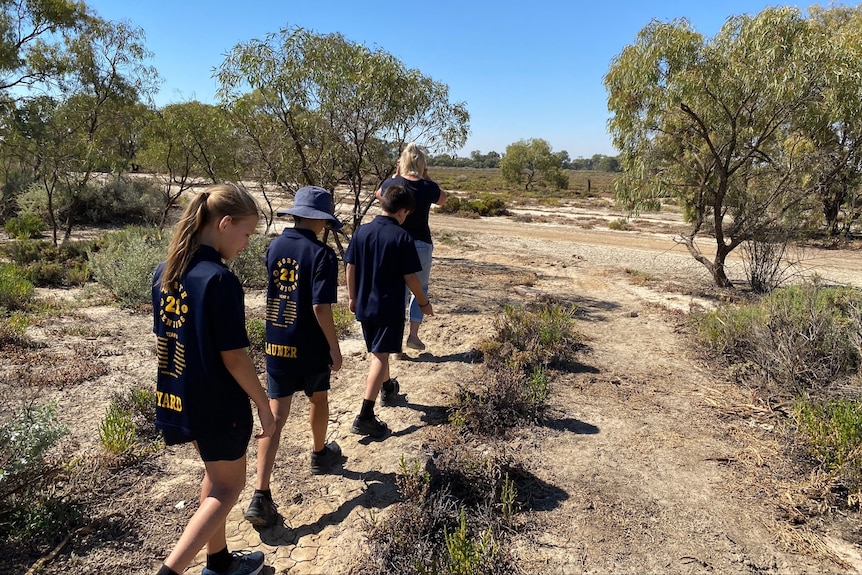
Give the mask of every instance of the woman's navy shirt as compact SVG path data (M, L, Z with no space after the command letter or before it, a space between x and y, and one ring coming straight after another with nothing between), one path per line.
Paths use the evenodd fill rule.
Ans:
M252 414L248 396L224 365L219 352L249 347L245 324L244 299L241 283L226 266L214 248L201 245L182 277L167 291L161 290L161 277L166 263L159 264L154 276L152 292L154 319L153 330L157 337L158 369L156 426L163 430L167 444L172 444L190 441L223 427L252 426Z
M313 231L304 229L289 228L271 242L267 250L266 262L269 275L267 295L266 322L266 344L267 373L274 375L284 375L294 373L307 375L325 372L331 363L329 345L313 311L314 304L334 304L337 300L337 282L338 264L334 251L318 240Z
M344 256L345 262L355 266L356 295L356 318L360 321L373 321L381 324L403 322L405 311L405 285L404 276L421 271L421 264L412 237L390 216L378 215L371 221L359 227L353 235Z
M416 202L415 210L407 216L401 227L405 230L416 240L431 244L432 240L429 221L430 206L440 200L441 190L436 182L424 179L413 181L400 176L395 176L384 181L381 187L381 194L385 195L386 190L393 185L399 185L412 192Z

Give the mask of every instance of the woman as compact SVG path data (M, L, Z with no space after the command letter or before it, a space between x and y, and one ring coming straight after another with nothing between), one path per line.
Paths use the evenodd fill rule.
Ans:
M376 198L381 199L390 186L399 185L412 192L415 199L415 210L407 216L402 226L413 238L423 269L418 274L427 301L433 248L433 244L429 224L429 216L431 205L445 205L447 196L436 183L427 177L427 157L424 151L412 141L405 148L400 155L395 176L386 180L376 192ZM418 302L413 294L409 293L409 331L406 344L409 348L422 351L426 347L419 337L419 329L424 317Z

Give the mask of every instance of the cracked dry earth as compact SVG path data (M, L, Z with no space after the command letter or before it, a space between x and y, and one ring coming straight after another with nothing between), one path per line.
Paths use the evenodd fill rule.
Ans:
M250 446L247 488L228 518L230 547L262 550L267 555L267 574L350 574L367 549L364 527L398 500L394 481L402 458L422 457L434 427L444 424L458 382L471 378L479 341L492 333L492 316L505 305L543 297L578 305L578 326L587 347L577 355L581 368L552 382L550 418L544 425L517 429L507 447L541 487L541 501L520 519L527 528L515 538L513 551L525 574L677 573L768 574L862 572L857 517L794 523L787 520L785 502L807 479L786 454L782 436L752 392L731 384L710 370L693 352L684 319L691 309L715 305L704 269L673 241L668 229L648 225L641 231L616 231L575 218L565 219L512 217L469 220L432 213L435 248L431 288L436 315L422 327L426 352L408 351L391 365L405 395L400 405L377 409L395 433L383 442L369 442L348 432L358 409L368 365L358 326L342 343L344 367L332 380L329 440L338 442L346 458L341 476L311 476L309 469L308 401L297 397L283 437L272 488L284 524L258 531L241 518L253 488L255 445ZM202 467L191 447L170 448L117 475L110 485L92 485L93 491L104 496L94 526L74 534L55 556L41 564L41 574L154 573L195 508ZM62 352L83 344L100 349L108 373L77 388L56 390L61 419L74 431L65 448L97 453L98 423L113 392L153 382L155 365L149 315L96 306L82 309L67 321L98 324L104 331L84 343L58 337L53 325L33 333ZM808 252L805 264L825 278L862 286L862 257L857 252ZM264 294L252 292L246 298L248 316L263 318ZM200 572L202 552L187 573ZM736 261L730 276L742 277Z

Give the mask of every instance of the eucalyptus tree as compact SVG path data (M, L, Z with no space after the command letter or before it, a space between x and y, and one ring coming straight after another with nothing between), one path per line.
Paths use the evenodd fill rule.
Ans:
M731 287L725 268L727 255L745 241L766 241L795 233L810 218L817 181L810 176L820 168L799 128L809 111L820 104L829 62L823 39L815 26L794 8L767 8L755 16L731 16L711 40L694 31L687 20L649 23L612 62L604 81L608 93L609 127L625 173L614 181L617 199L633 212L658 208L664 199L679 201L692 228L679 238L694 258L705 266L718 286ZM711 260L696 241L702 236L713 237L715 250Z
M820 101L812 108L798 128L810 137L811 153L817 154L819 170L811 176L817 180L817 192L828 232L832 234L850 234L852 225L862 217L862 96L862 6L822 8L813 5L809 10L811 18L815 23L829 52L828 68L824 76L825 84Z
M450 104L446 86L408 68L388 53L348 41L340 34L320 35L301 28L285 28L264 38L235 46L217 71L220 99L240 125L238 129L255 142L248 148L256 150L261 167L255 171L290 194L303 185L318 185L331 190L344 183L351 191L353 225L358 226L373 201L373 193L380 181L394 169L398 153L408 141L416 141L430 150L461 147L466 140L469 116L463 103Z
M166 105L152 114L152 118L147 127L144 145L139 154L143 167L154 174L159 181L163 208L160 228L165 225L168 214L184 192L195 186L217 183L226 180L239 180L241 174L237 148L239 140L233 131L225 111L221 107L194 101Z
M51 83L62 74L64 66L61 47L64 40L77 36L92 16L83 2L72 0L4 0L0 5L0 92L9 97L8 89Z
M97 171L114 166L122 154L109 134L121 132L129 118L127 112L154 93L158 77L155 69L144 64L149 55L143 44L143 30L124 24L90 18L81 34L67 40L63 48L66 72L58 83L57 107L49 117L46 133L51 135L46 144L44 162L37 178L44 187L48 197L54 241L58 241L59 222L56 216L61 210L65 216L63 241L67 241L71 234L80 196L91 183Z
M507 146L506 151L499 164L502 176L507 182L524 185L525 191L529 191L534 184L543 183L555 189L565 189L568 185L568 178L562 169L563 158L569 157L566 152L554 154L548 141L541 139L519 140Z

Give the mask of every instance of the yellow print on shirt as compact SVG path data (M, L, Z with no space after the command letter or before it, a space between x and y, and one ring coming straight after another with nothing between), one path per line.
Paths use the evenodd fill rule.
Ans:
M178 396L168 393L156 391L157 399L157 406L162 408L180 412L182 412L182 398Z
M299 263L295 259L288 257L284 257L277 261L272 272L273 278L279 290L283 293L289 293L297 289L299 278Z
M176 333L168 332L167 337L157 336L157 347L158 369L161 374L176 378L180 378L184 370L186 364L185 359L185 349L183 344L176 339Z
M169 291L162 288L162 292L159 305L159 315L160 319L165 326L171 329L179 329L184 325L189 309L187 302L188 297L188 293L182 285L178 282L173 282Z

